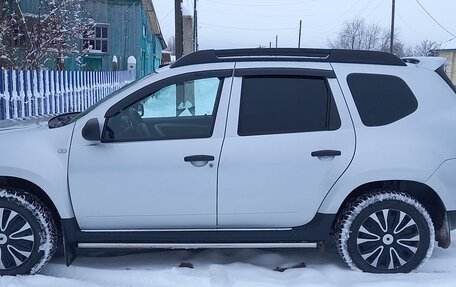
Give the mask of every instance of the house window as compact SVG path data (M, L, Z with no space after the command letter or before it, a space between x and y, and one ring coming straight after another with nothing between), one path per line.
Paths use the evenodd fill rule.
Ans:
M90 53L108 53L108 35L109 25L107 24L96 24L93 31L91 35L85 34L83 39L84 43L84 48L90 50Z

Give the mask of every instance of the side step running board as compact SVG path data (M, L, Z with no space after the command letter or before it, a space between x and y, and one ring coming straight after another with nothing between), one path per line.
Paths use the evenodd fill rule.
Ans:
M92 248L97 249L101 248L112 249L199 249L218 248L222 249L229 248L317 248L317 243L303 243L297 242L299 243L174 243L134 243L130 244L126 243L79 243L77 248Z

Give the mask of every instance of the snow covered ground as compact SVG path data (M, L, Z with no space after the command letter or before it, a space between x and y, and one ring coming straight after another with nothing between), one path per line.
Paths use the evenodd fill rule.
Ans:
M0 278L0 287L82 287L144 287L148 286L197 287L238 287L319 286L328 287L332 286L369 287L412 287L456 286L456 242L447 250L436 248L430 260L418 273L389 275L367 274L348 270L335 251L321 252L315 249L261 250L252 249L242 250L202 250L180 251L156 251L140 254L98 257L80 257L69 267L64 266L63 258L54 259L39 275L31 276L5 277ZM305 268L290 269L283 272L273 271L277 267L286 267L302 263L306 264ZM183 261L193 264L194 269L178 267ZM456 239L456 231L451 235Z

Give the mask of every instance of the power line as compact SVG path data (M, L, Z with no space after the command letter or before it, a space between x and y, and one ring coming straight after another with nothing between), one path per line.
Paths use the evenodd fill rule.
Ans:
M418 0L415 0L428 16L437 24L444 30L452 36L456 38L456 35L451 32L436 20L424 7Z
M165 20L171 13L172 12L174 11L174 7L172 8L171 9L159 22L161 22Z
M332 18L331 21L327 21L326 24L319 25L319 28L325 27L333 25L338 21L344 18L349 12L353 12L353 8L354 8L363 0L359 0L357 1L347 9L336 17ZM356 12L360 12L365 9L361 9L363 10L359 10ZM358 17L359 13L355 16L355 18ZM370 2L368 2L368 6L370 6ZM328 30L327 28L326 31ZM331 27L330 29L332 29Z
M401 15L398 10L397 13L396 13L400 20L412 31L416 34L419 34L419 36L415 35L415 37L419 37L419 39L422 38L426 38L426 36L412 26L406 21L405 20Z
M369 16L370 16L383 4L385 0L382 0L365 18L369 18Z
M201 22L200 23L200 24L212 27L224 29L244 30L255 31L270 31L289 30L293 30L297 29L295 27L291 28L253 28L239 27L227 26L217 25Z
M357 19L361 17L360 16L364 10L368 10L371 9L371 4L375 2L373 1L365 1L367 4L364 9L359 10L358 12L352 11L350 12L354 12L356 13L354 17L353 18L353 19ZM355 3L354 7L358 5L359 3L358 1L356 5Z
M245 10L240 10L238 15L236 16L245 16L250 18L253 17L266 18L264 17L277 18L286 18L288 19L293 18L300 19L300 17L326 16L334 15L338 16L340 15L340 11L325 12L318 13L304 14L294 14L280 15L274 14L254 13L256 14L250 13L244 13ZM365 8L351 11L351 12L356 13L362 12L367 10L371 11L371 7L367 8ZM225 12L212 11L209 13L213 14L222 15L226 16L228 14ZM386 0L381 0L381 4ZM376 7L377 9L380 5Z
M253 7L275 7L287 5L299 5L308 3L312 2L316 2L317 0L300 1L288 2L280 2L280 4L274 3L276 4L243 4L226 2L213 0L204 0L204 2L212 3L217 4L232 6L236 6Z

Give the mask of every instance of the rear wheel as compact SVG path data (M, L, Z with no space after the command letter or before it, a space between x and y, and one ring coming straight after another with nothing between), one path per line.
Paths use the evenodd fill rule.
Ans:
M44 265L51 259L55 251L56 243L56 230L54 221L50 213L42 202L35 196L14 190L10 189L0 189L0 275L8 275L33 274L41 270Z
M405 273L415 270L425 262L432 254L435 239L433 223L426 209L417 201L405 193L382 191L361 196L353 201L340 216L337 224L336 237L339 252L344 260L352 269L375 273Z

